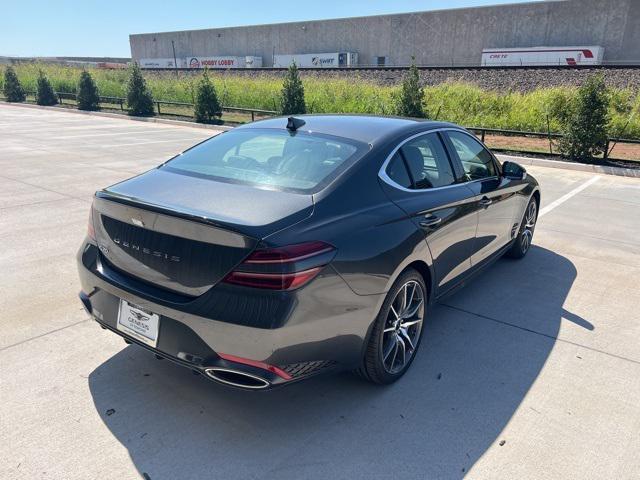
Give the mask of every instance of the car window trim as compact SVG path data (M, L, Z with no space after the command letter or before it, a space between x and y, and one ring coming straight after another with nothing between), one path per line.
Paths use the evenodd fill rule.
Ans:
M470 183L491 180L499 179L501 170L499 167L499 163L494 155L489 148L485 145L473 134L467 131L458 129L448 129L462 133L468 136L479 144L482 148L488 152L492 161L493 166L494 164L494 170L498 174L478 179L468 180L461 183ZM447 141L451 144L453 152L452 152L455 156L460 165L462 166L462 161L459 156L453 145L451 140L447 134ZM464 173L464 167L462 167L462 168Z
M479 180L460 182L457 181L450 185L420 189L410 189L402 186L390 178L386 172L387 167L395 154L407 143L419 137L432 133L451 131L456 131L469 134L460 128L452 127L443 127L417 133L403 140L392 150L383 163L378 173L379 178L389 185L402 191L414 193L421 193L454 187L477 181ZM451 160L447 145L439 138L442 143L453 172L455 175L456 169ZM415 185L413 178L409 170L402 154L400 154L413 185Z

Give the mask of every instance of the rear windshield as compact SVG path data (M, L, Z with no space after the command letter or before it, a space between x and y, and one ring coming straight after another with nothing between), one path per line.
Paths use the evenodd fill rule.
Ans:
M161 167L175 172L210 178L218 180L277 189L289 190L311 193L323 187L344 170L365 146L345 139L316 134L310 134L301 132L293 133L279 130L259 129L237 129L221 134L190 149L170 161Z

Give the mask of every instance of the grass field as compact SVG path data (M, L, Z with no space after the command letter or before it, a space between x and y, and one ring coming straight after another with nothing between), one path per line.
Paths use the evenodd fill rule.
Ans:
M561 117L575 94L575 89L570 87L541 89L528 93L487 91L470 84L447 83L425 88L424 103L429 118L450 121L467 126L546 132L548 127L553 131L559 131ZM303 80L309 113L348 113L395 114L394 99L399 87L377 85L358 78L340 79L325 79L307 77ZM223 105L270 110L278 110L282 81L266 74L258 74L250 78L210 73ZM610 90L610 116L611 136L622 136L626 138L640 138L640 95L630 89ZM181 74L177 78L173 72L144 72L155 99L180 102L193 102L198 76ZM21 64L16 66L17 75L26 90L35 90L38 70L42 69L50 79L56 91L74 93L81 68L44 64ZM89 69L97 83L101 96L125 97L127 71Z

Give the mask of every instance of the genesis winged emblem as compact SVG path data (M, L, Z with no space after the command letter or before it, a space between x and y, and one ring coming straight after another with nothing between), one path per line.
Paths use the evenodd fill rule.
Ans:
M135 317L138 321L142 321L145 322L149 320L149 317L139 312L134 311L130 311L130 314Z

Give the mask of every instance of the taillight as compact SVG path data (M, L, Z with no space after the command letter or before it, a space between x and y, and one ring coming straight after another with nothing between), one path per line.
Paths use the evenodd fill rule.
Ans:
M94 241L96 241L96 237L94 225L93 220L93 204L90 209L89 217L88 221L87 230L87 234L90 239Z
M258 248L233 271L224 278L223 282L250 287L277 290L293 290L301 287L316 277L323 267L329 263L335 255L335 247L326 243L317 241L274 248Z
M316 256L333 251L334 247L323 242L308 242L306 243L268 249L259 249L255 251L246 259L244 263L249 264L268 264L289 263L298 262L314 256Z

